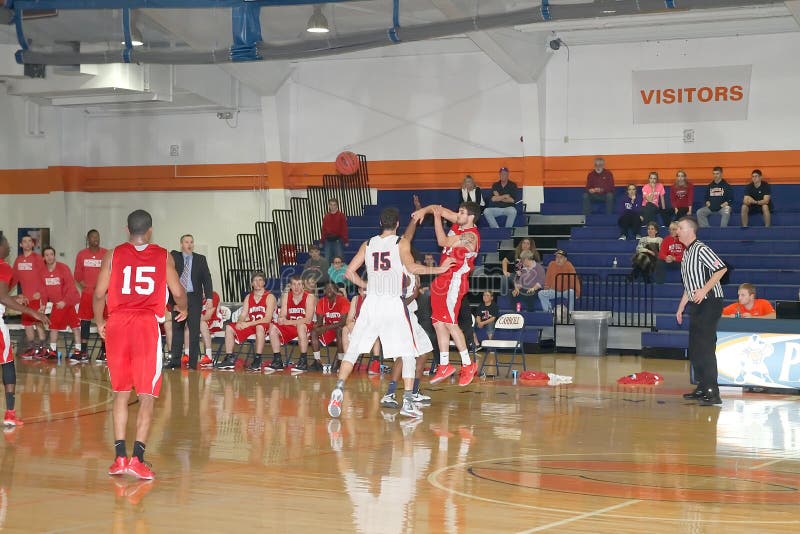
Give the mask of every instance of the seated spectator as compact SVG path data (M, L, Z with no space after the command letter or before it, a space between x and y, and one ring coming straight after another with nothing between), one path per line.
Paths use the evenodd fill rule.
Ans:
M516 206L518 191L517 185L512 181L509 180L509 171L507 167L502 167L499 172L499 181L495 182L492 187L492 195L490 200L489 207L484 209L483 213L488 223L491 228L499 228L496 218L501 216L505 216L505 227L510 228L514 227L517 211Z
M771 187L767 182L762 180L762 172L758 169L754 169L751 174L752 182L746 186L741 211L741 224L743 228L748 227L748 218L750 213L762 213L765 227L771 227L771 215L773 211L773 206L771 200Z
M487 339L492 340L495 328L495 322L499 315L498 305L494 299L494 294L490 291L484 291L482 294L482 301L475 311L475 343L476 349L480 348L481 342Z
M320 346L328 347L337 344L337 360L342 360L344 353L341 342L341 330L346 321L350 307L350 302L338 292L338 286L331 280L325 285L323 298L320 299L316 306L316 324L311 330L311 343L314 360L309 370L314 371L322 371Z
M576 274L574 266L569 262L567 253L563 250L559 249L554 253L554 259L548 266L546 273L544 288L539 292L538 296L543 310L547 312L553 312L553 300L556 298L566 298L568 302L568 311L571 315L574 309L575 299L580 296L580 281ZM557 277L561 274L574 276L567 276Z
M676 174L676 183L671 187L670 194L670 201L672 212L672 220L677 221L684 216L691 216L693 208L693 187L688 181L685 171L679 170Z
M742 283L738 289L738 302L729 305L724 308L722 312L722 317L732 317L772 319L776 318L776 311L768 300L756 298L756 287L748 283Z
M237 360L237 356L233 354L234 344L244 344L251 335L255 335L255 356L247 370L260 372L265 341L277 304L276 297L265 289L266 277L263 272L255 272L251 278L251 285L252 291L247 295L242 304L242 310L238 318L237 322L227 325L225 331L225 359L216 367L221 370L231 370L235 368Z
M640 239L633 257L632 262L633 269L629 277L630 280L635 280L640 277L647 283L651 283L661 245L663 239L658 234L658 224L652 221L647 224L647 235Z
M545 272L541 264L537 263L534 258L534 254L530 251L520 253L521 267L517 272L514 281L514 288L512 292L512 301L515 306L523 310L533 311L534 303L538 300L537 293L542 289L545 282Z
M641 212L643 220L648 221L658 221L660 217L665 224L667 221L667 216L665 200L666 191L663 185L659 181L658 173L654 171L649 173L648 182L642 188L642 207Z
M474 179L471 175L466 175L463 181L461 189L459 190L458 201L456 205L456 211L458 206L467 201L477 204L480 208L478 215L482 214L485 207L485 201L482 195L480 188L476 186Z
M308 370L307 355L309 340L309 334L313 321L317 300L315 294L306 290L300 277L295 275L290 278L289 291L282 294L278 318L270 325L269 336L273 354L272 362L263 370L268 373L285 369L281 355L280 348L297 338L300 353L297 364L292 368L292 373L300 373ZM286 367L290 365L290 357L287 357Z
M719 213L721 217L720 227L727 227L729 221L732 205L734 200L732 187L723 179L723 171L721 167L714 167L712 172L713 176L713 180L707 187L705 195L705 205L697 211L697 218L699 227L709 227L709 215Z
M619 215L618 224L620 231L620 240L633 239L639 236L639 230L644 218L640 215L641 205L641 200L638 196L635 184L629 184L626 189L626 195L619 201Z
M345 274L347 266L344 262L342 257L338 256L334 256L328 271L329 280L335 284L340 292L346 295L347 288L351 287L351 283L345 278Z
M605 214L611 214L613 210L615 192L615 188L613 174L607 169L605 169L605 160L601 157L596 157L594 163L594 169L589 172L587 176L587 182L583 196L583 214L587 215L591 213L591 203L605 203Z
M435 277L435 275L420 275L420 292L424 293L428 291L430 287L432 281ZM424 255L422 264L428 267L435 267L438 265L434 256L432 253L425 253Z
M534 255L534 259L538 262L542 261L536 246L535 242L532 238L526 237L519 241L516 247L512 258L504 257L501 262L503 277L501 280L501 294L505 296L508 292L511 281L512 282L516 272L520 266L520 254L524 251L531 251ZM513 272L511 269L513 261Z
M669 224L669 235L663 239L659 250L654 277L656 283L663 284L666 276L666 271L680 271L680 263L683 257L685 246L680 241L677 236L678 225L676 221Z
M323 218L321 234L321 245L324 251L324 257L330 262L335 254L344 258L344 247L348 247L348 231L347 220L345 214L339 210L339 204L337 199L331 198L328 202L328 210Z
M325 258L321 256L319 247L312 245L309 248L309 258L304 265L302 273L302 279L304 284L309 280L313 282L313 286L318 287L330 280L328 276L329 264ZM312 284L308 283L311 288Z

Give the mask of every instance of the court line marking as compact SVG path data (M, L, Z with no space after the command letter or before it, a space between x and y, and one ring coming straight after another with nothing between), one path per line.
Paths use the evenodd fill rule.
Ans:
M518 534L528 534L538 532L565 525L570 523L599 515L641 502L639 499L628 500L628 501L590 512L583 513L579 515L543 525L527 530L518 532Z

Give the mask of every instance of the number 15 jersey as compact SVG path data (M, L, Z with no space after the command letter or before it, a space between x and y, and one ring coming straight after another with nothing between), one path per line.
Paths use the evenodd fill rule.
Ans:
M130 243L124 243L114 248L110 267L111 273L108 291L107 305L110 316L118 311L131 312L152 312L159 321L163 321L167 299L166 271L168 254L166 249L154 244L135 246Z
M395 235L389 235L384 237L374 236L367 242L365 258L365 265L367 273L367 296L372 297L402 297L403 293L404 270L399 251L399 242L401 238Z

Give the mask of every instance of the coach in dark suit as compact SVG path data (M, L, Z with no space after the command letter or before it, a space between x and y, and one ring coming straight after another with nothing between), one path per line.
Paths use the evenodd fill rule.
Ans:
M211 275L205 256L194 253L194 241L192 235L187 234L180 238L181 251L171 251L177 273L179 273L181 283L186 290L188 302L188 312L186 320L182 322L176 321L174 311L172 325L173 329L171 353L171 360L165 365L170 368L180 367L180 358L183 353L184 329L188 324L189 338L189 367L196 370L200 351L199 342L201 316L203 312L203 299L212 300L213 292Z

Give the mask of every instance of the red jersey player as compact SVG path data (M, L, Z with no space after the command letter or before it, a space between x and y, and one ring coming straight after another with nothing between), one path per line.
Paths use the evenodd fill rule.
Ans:
M78 311L78 316L80 320L81 336L81 359L87 359L87 346L90 333L91 322L93 318L92 299L97 278L99 274L102 260L107 251L100 246L100 233L92 228L87 234L86 238L87 248L79 251L76 257L74 271L75 280L81 288L80 303ZM101 361L105 359L105 350L103 345L97 359Z
M70 363L78 363L81 358L81 353L79 339L79 321L76 308L80 298L71 271L67 265L56 261L56 251L51 247L46 247L43 251L45 264L44 287L45 300L53 305L50 314L50 346L46 353L47 359L55 359L57 355L56 350L59 331L69 328L73 330L73 339L76 345L70 358Z
M200 333L204 343L205 353L198 365L206 367L212 365L213 361L213 349L211 336L216 333L224 330L225 326L225 318L219 315L220 295L214 290L211 300L205 299L203 303L203 313L201 317ZM185 339L184 346L189 346L188 340ZM188 325L185 330L188 337Z
M221 370L231 370L235 368L237 360L237 356L233 354L234 343L242 344L251 336L255 336L256 348L256 353L248 369L252 371L261 371L263 353L267 332L277 305L277 300L270 292L265 289L266 281L266 276L263 272L257 271L251 277L251 284L252 292L247 295L242 305L242 311L236 323L226 325L225 347L226 358L216 367Z
M152 421L155 399L160 393L163 358L159 322L163 321L168 288L175 302L174 308L178 311L177 320L186 318L187 298L174 266L174 261L165 249L150 242L152 234L152 217L145 210L137 210L128 215L127 222L129 241L116 247L104 256L94 292L93 303L94 316L99 335L106 340L108 352L108 368L114 396L112 413L114 430L116 459L109 469L109 475L131 474L141 479L154 479L154 473L144 461L145 445ZM136 437L132 457L128 461L125 442L129 400L132 389L136 389L139 405L136 426ZM103 318L107 303L108 319Z
M327 347L334 343L337 343L338 352L343 355L343 350L340 346L341 330L347 320L350 304L346 298L339 293L339 288L335 282L329 281L324 285L324 298L320 299L316 307L316 324L311 331L311 342L314 360L310 370L315 371L322 371L320 351L320 344Z
M442 261L450 257L456 262L449 270L435 278L430 286L431 298L432 322L436 331L440 354L439 366L430 381L433 384L440 382L453 374L455 370L449 363L449 344L451 337L463 361L458 385L463 386L469 385L477 372L477 364L470 359L464 334L457 324L463 297L468 292L468 276L471 271L480 248L480 237L475 222L480 208L476 203L465 202L460 205L457 213L439 206L434 205L418 210L411 216L420 223L427 213L434 213L434 223L438 244L443 247ZM445 234L442 224L442 217L452 223L449 233Z
M6 308L14 309L28 315L36 321L46 326L49 322L48 318L41 314L38 310L34 310L23 304L24 298L20 297L16 299L9 296L8 292L12 280L13 274L11 267L5 261L9 253L9 242L0 231L0 365L5 392L6 408L3 424L10 427L22 425L22 421L17 418L15 410L15 391L16 377L14 359L9 332L3 320L3 316Z
M316 302L316 297L304 289L304 283L299 275L290 276L290 289L282 295L279 316L277 320L270 326L269 336L273 352L273 359L269 366L264 369L265 372L270 373L284 368L280 353L281 346L297 338L300 351L300 355L297 365L292 368L292 372L303 372L308 369L307 360L307 353L309 338ZM287 357L287 368L291 363Z
M34 239L27 235L22 237L20 244L23 253L17 257L13 265L13 277L10 288L19 284L18 294L23 295L27 305L32 309L43 311L44 307L42 300L43 289L42 282L44 274L44 262L41 256L34 251ZM25 331L28 348L21 356L25 359L30 359L36 357L44 357L45 351L43 345L45 337L44 329L39 326L33 316L25 314L20 318ZM34 344L34 327L38 330L39 345Z

